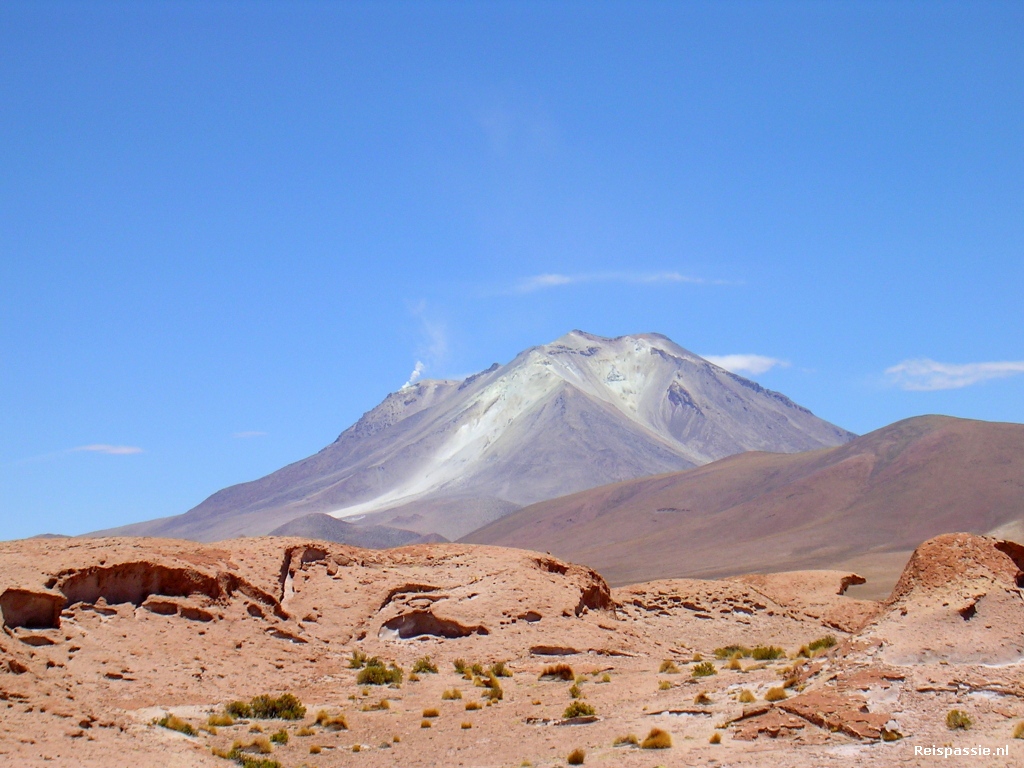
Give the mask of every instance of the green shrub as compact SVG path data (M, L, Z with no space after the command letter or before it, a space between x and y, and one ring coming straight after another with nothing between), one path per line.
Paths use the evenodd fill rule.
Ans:
M288 692L276 698L266 695L260 695L253 698L250 703L252 716L257 719L273 719L296 720L302 719L306 713L306 709L296 697Z
M248 703L241 701L235 701L226 705L225 711L231 717L244 719L252 717L252 709Z
M973 724L972 718L965 712L961 710L954 709L947 714L946 721L947 728L951 730L967 730L971 728Z
M569 692L570 697L574 699L582 698L582 690L578 684L575 683L570 687Z
M364 667L369 659L369 657L363 652L357 649L358 650L353 650L349 663L349 667L353 669L360 669Z
M283 745L287 744L289 740L289 736L286 730L281 729L270 736L270 740L272 743L283 744Z
M563 719L569 719L584 716L591 716L595 715L596 711L593 706L579 700L575 700L567 707L563 714Z
M774 660L785 656L785 649L775 646L758 646L751 650L752 658L759 661Z
M412 668L412 673L425 673L436 674L438 671L436 665L433 664L429 656L424 656L415 662Z
M717 670L713 662L705 661L697 664L692 668L691 673L693 677L704 677L717 674Z
M643 749L662 749L671 748L672 744L670 733L658 728L653 728L645 739L641 742L640 747Z
M830 634L817 639L808 644L809 650L813 652L818 650L832 648L838 643L837 638L833 635Z
M403 678L403 673L401 669L394 664L387 667L375 657L372 661L378 662L371 664L368 662L359 672L356 679L357 684L362 685L399 685Z

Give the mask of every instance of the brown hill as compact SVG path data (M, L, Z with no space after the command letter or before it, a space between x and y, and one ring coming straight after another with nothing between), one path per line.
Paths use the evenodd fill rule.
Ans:
M885 597L914 547L932 536L953 531L984 532L1013 530L1024 518L1024 425L963 420L938 415L907 419L858 438L842 446L789 455L755 452L740 454L695 469L618 483L531 505L466 536L464 542L496 544L545 551L598 569L613 585L676 577L720 577L759 571L840 568L855 569L875 584L874 597Z

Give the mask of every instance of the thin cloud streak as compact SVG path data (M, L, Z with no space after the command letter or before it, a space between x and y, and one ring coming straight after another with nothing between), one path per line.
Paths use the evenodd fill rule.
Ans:
M640 273L614 272L570 275L557 273L545 273L526 278L517 283L511 292L515 294L523 294L551 288L588 283L616 283L640 285L645 284L662 284L667 283L705 285L727 285L727 281L705 279L670 271L671 272Z
M103 444L91 444L76 447L69 450L72 452L89 452L100 453L108 455L131 455L143 453L144 451L141 447Z
M1024 361L981 362L962 364L941 363L927 358L905 360L885 370L885 374L890 384L908 391L937 391L963 388L994 379L1005 378L1024 373Z
M776 367L789 367L790 363L784 360L756 354L732 354L728 355L703 355L704 359L735 374L745 373L756 375L764 373Z

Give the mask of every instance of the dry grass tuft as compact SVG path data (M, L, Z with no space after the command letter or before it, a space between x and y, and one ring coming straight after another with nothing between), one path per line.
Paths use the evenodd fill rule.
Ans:
M706 661L695 664L691 671L691 675L694 677L703 677L717 674L717 670L713 662L709 661Z
M756 701L756 698L750 690L744 689L739 693L737 700L741 703L752 703Z
M716 745L721 743L721 737L720 733L716 732L712 734L708 743Z
M785 689L779 686L769 688L765 695L765 701L770 702L778 701L786 699L787 695Z
M234 719L227 713L222 713L218 714L211 714L208 718L207 725L217 727L228 727L234 725L235 723Z
M671 748L672 742L670 734L662 729L657 728L653 728L645 739L641 742L640 747L643 749L664 749Z
M569 765L580 765L584 764L585 758L585 750L577 748L570 753L567 757L566 760Z
M478 702L474 701L470 701L465 704L465 711L473 711L481 709L482 705Z
M360 708L363 712L378 711L386 711L390 709L390 702L386 699L381 699L377 704L366 704Z
M630 745L635 746L639 746L639 738L634 734L630 734L616 737L613 743L613 747L617 747Z
M705 692L700 692L694 699L694 704L701 705L709 705L713 703L711 697Z
M321 754L322 748L318 745L311 745L309 749L309 754Z
M451 688L453 689L448 689L443 692L441 698L443 700L458 700L462 699L462 694L460 690L456 688Z
M544 680L554 680L571 681L575 680L575 676L573 670L568 664L562 663L548 666L543 669L539 679Z
M432 662L430 656L424 656L417 660L412 667L412 673L423 673L436 674L438 671L437 667Z
M440 715L439 711L435 708L428 708L423 710L422 717L427 718L436 718Z
M430 728L432 727L431 721L428 719L422 719L420 725L421 729Z
M1014 729L1012 734L1014 739L1024 739L1024 721L1018 722Z
M951 730L967 730L971 728L973 724L972 718L965 712L961 710L954 709L947 714L946 721L947 728Z
M680 670L671 659L664 659L659 668L659 673L664 674L679 674Z
M576 699L580 698L584 695L578 683L574 683L569 690L569 694L571 698Z
M595 715L596 711L594 707L580 700L575 700L566 709L563 714L563 719L568 719L585 716L591 716Z
M315 724L330 730L348 730L348 726L346 718L341 714L332 717L326 710L320 710L316 716Z
M467 729L471 729L472 727L472 723L467 721L461 723L461 729L465 730Z
M660 680L659 683L659 690L666 691L664 690L669 690L673 687L669 680Z
M168 714L155 723L162 727L179 732L188 736L198 736L197 730L190 724L176 716Z

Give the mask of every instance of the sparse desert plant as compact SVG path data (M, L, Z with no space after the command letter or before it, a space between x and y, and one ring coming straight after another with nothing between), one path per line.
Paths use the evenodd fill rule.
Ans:
M319 745L311 745L309 749L309 754L320 754L322 750Z
M198 732L192 725L174 715L169 714L155 722L162 727L182 733L188 736L197 736Z
M676 664L670 659L664 659L659 668L659 673L664 674L679 674L680 671Z
M410 683L415 682L419 682L420 678L418 674L414 672L413 672L409 674L408 680Z
M570 719L578 717L595 715L596 711L593 706L579 700L575 700L567 707L563 714L563 719Z
M432 662L430 656L424 656L415 662L412 668L412 673L436 674L438 671L436 666Z
M303 726L295 733L299 737L308 737L314 735L315 731L311 728L307 726Z
M750 690L744 689L739 692L738 698L738 702L743 703L752 703L756 701L756 698Z
M455 688L444 690L441 696L442 700L457 700L462 699L462 695L461 690Z
M268 695L260 695L253 698L250 703L252 716L257 719L273 719L296 720L302 719L306 713L306 709L296 697L288 692L276 698Z
M669 690L673 687L669 680L660 680L658 688L662 691Z
M240 764L241 768L282 768L281 764L276 760L259 758L244 755L240 755L233 759Z
M609 683L611 682L611 678L610 674L607 673L603 673L600 679L601 684L602 683Z
M475 676L479 676L481 677L485 675L485 671L481 663L473 663L469 668L470 672Z
M431 721L428 719L422 719L420 725L421 729L430 728L431 726Z
M357 743L352 746L351 751L355 753L361 752L362 746L361 744Z
M349 667L353 669L360 669L364 667L369 659L368 655L357 649L352 652L349 663Z
M226 705L225 712L231 717L244 719L252 716L252 710L249 704L243 701L234 701Z
M630 745L635 746L639 746L639 738L634 734L630 734L616 737L613 743L613 747L617 747Z
M672 744L671 737L669 733L659 728L653 728L645 739L641 742L640 747L643 749L662 749L671 748Z
M726 669L737 671L742 671L742 666L738 658L731 658L726 665Z
M456 672L460 674L466 674L468 667L464 659L458 658L453 661L453 666Z
M709 661L706 661L695 664L691 671L691 675L694 677L703 677L717 674L717 670L713 662Z
M714 653L716 659L723 660L736 657L737 653L741 657L749 657L751 654L751 650L745 646L737 645L729 645L723 647L715 648Z
M563 663L547 666L542 671L539 680L554 680L571 681L576 678L571 667L567 664Z
M381 699L377 704L367 704L361 707L361 711L386 711L390 709L390 703L388 699Z
M210 715L207 721L207 725L217 727L228 727L234 725L235 723L234 719L230 715L226 713L215 713Z
M788 697L784 688L780 686L769 688L769 689L766 693L764 698L766 702L771 702L783 700Z
M318 725L329 730L348 730L348 726L347 721L343 714L339 714L334 716L330 715L326 710L320 710L317 715L315 722Z
M281 729L276 732L270 736L270 740L272 743L283 744L287 744L289 740L289 735L285 729Z
M509 678L513 676L505 661L500 661L492 664L489 670L491 674L497 677L507 677Z
M401 685L404 674L400 667L392 663L387 667L376 658L368 660L366 664L359 672L356 679L357 685Z
M401 741L401 736L397 734L392 737L392 742L395 743L400 743Z
M481 709L482 705L478 702L474 701L470 701L465 704L465 711L473 711Z
M472 727L472 723L467 721L461 723L461 729L465 730L467 729L471 729Z
M838 643L837 638L833 635L829 634L815 640L808 644L808 648L812 652L833 647Z
M263 733L263 727L258 724L254 724L248 729L250 733Z
M218 731L217 727L208 725L209 724L203 724L198 727L199 731L205 732L211 735L217 735Z
M785 656L785 649L775 646L761 646L759 645L751 650L751 657L755 660L759 661L774 660Z
M710 744L716 745L721 743L721 737L720 733L716 732L712 734L709 740Z
M961 710L954 709L949 711L946 717L946 726L951 730L967 730L971 728L973 724L972 718L965 712Z
M692 661L696 663L696 662L700 662L703 661L703 656L698 652L693 654Z
M699 705L709 705L713 703L712 699L707 693L702 691L694 698L694 704Z
M570 753L567 757L566 760L569 765L580 765L584 764L585 758L585 750L577 748Z
M489 679L491 684L487 686L487 690L483 694L484 698L487 699L489 704L503 699L503 690L496 677L491 676Z
M1024 721L1018 722L1013 731L1012 735L1014 739L1024 739Z
M569 690L569 694L571 698L576 699L580 698L584 695L578 683L574 683Z
M427 718L435 718L439 717L440 713L438 709L434 708L428 708L423 710L422 717Z

